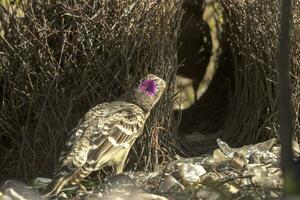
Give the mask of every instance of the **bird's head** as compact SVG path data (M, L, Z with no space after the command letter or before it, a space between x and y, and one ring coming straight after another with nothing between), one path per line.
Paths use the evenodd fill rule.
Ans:
M140 83L135 86L125 97L128 101L136 104L143 108L147 112L151 110L151 109L158 101L161 97L165 90L166 86L166 84L164 80L156 76L157 75L147 74L140 82Z

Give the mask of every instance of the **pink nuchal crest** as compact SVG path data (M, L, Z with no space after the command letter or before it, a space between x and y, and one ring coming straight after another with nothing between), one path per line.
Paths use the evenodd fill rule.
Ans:
M158 90L158 87L156 82L154 81L156 80L147 79L145 80L143 80L139 87L141 91L149 96L153 96L157 94Z

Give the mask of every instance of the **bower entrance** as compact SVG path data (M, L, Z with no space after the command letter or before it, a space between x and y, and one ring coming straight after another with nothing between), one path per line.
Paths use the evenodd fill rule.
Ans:
M208 10L213 18L207 18L203 20L210 26L210 35L204 32L198 37L210 37L212 42L212 50L209 64L195 67L194 75L209 68L212 61L216 64L215 73L207 89L197 102L178 113L181 122L178 135L180 144L184 153L189 156L206 152L216 146L216 139L220 138L233 146L240 146L244 144L255 143L273 137L277 137L276 108L276 83L277 79L276 64L277 40L279 32L279 7L278 2L268 0L258 1L247 1L232 0L224 2L212 2L207 4L204 14L199 20L203 19ZM293 8L293 20L295 27L292 34L291 77L292 83L294 112L295 114L294 131L299 137L299 38L296 33L299 32L299 3L294 3ZM204 6L204 1L184 1L195 7L200 8ZM196 16L191 10L185 9L192 19ZM199 76L202 82L208 81ZM182 65L183 70L188 65ZM215 55L217 59L212 60Z

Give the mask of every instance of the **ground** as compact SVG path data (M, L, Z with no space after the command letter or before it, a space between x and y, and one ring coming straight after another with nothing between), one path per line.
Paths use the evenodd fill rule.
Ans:
M281 175L281 170L279 164L279 154L280 148L276 143L276 139L272 139L262 143L244 146L240 148L230 148L227 143L218 139L217 143L219 147L210 153L199 157L189 158L183 158L177 155L176 159L163 166L159 166L157 170L150 172L129 172L116 176L108 176L104 179L94 181L88 180L82 181L88 192L83 192L75 187L65 188L61 194L57 197L51 198L56 200L71 199L84 199L88 200L97 199L101 200L106 199L163 199L178 200L195 199L218 200L245 199L245 200L268 199L281 199L283 182ZM33 191L42 190L50 180L42 178L37 178L30 190ZM294 150L295 154L300 154L299 146L295 143ZM8 188L1 193L6 193Z

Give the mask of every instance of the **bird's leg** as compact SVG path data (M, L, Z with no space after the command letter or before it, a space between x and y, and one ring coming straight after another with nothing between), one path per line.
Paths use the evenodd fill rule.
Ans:
M113 170L112 174L115 175L121 174L123 171L124 165L129 152L130 148L125 148L127 149L122 150L122 152L118 155L119 157L115 162L113 166L112 165L113 169Z
M125 161L125 158L124 161L119 163L116 163L116 164L112 166L113 170L112 173L113 175L117 175L123 172L124 165Z
M77 184L78 187L81 191L82 192L85 194L88 194L88 192L86 188L80 183Z
M66 185L70 178L70 177L59 176L57 177L48 185L46 189L43 193L43 196L47 197L50 196L54 196L58 195L61 190L64 186L65 185Z
M98 171L96 174L98 180L101 180L101 171Z

